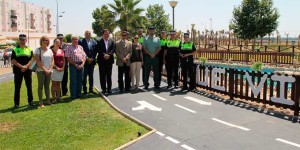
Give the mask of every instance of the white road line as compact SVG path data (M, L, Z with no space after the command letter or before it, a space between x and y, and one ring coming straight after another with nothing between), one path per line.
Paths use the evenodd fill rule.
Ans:
M240 126L229 123L215 118L212 118L212 120L213 120L226 125L237 128L242 130L249 131L250 129Z
M178 104L173 104L176 106L183 109L192 113L196 113L196 111L190 109L185 107Z
M180 146L184 148L184 149L191 150L195 150L195 149L188 146L184 144Z
M2 77L1 79L0 77L0 80L3 79L7 78L6 77Z
M274 139L276 140L286 144L292 145L298 147L300 147L300 144L294 143L283 139L277 138L278 139Z
M164 101L168 100L164 98L159 96L156 94L152 94L153 96Z
M161 136L164 136L165 134L158 131L155 133Z
M198 99L193 97L187 96L188 97L184 97L184 98L194 102L198 103L202 105L211 105L211 102L208 102L201 100Z
M180 142L173 138L169 136L168 136L165 138L172 142L176 144L180 143Z

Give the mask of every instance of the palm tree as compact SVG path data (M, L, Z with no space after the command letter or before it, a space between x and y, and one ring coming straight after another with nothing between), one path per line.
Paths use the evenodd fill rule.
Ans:
M145 25L147 20L145 16L141 16L141 13L146 10L140 8L136 8L137 4L138 4L142 1L140 0L114 0L115 4L108 4L113 10L115 14L117 19L116 22L121 30L130 30L128 31L134 30L138 27L142 27L145 28Z

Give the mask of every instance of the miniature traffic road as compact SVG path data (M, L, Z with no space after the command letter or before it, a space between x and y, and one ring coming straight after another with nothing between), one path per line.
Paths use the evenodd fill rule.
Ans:
M7 73L2 75L0 75L0 83L3 82L7 81L12 80L14 79L14 75L11 71L11 73Z
M237 149L249 150L256 149L268 149L277 150L287 149L291 150L300 148L300 128L298 120L292 122L292 117L284 116L271 112L254 108L242 103L238 103L234 101L218 98L200 91L184 93L179 89L166 89L166 83L162 82L161 90L154 90L152 78L150 78L150 85L148 91L143 90L141 86L139 92L135 93L119 93L117 86L117 67L113 66L113 94L107 96L110 102L126 113L151 126L158 131L126 148L128 150L164 150L168 149L172 150L176 149L183 150L203 149L208 150L226 149L230 150ZM95 86L101 90L99 80L99 74L96 68L94 77Z
M291 117L279 115L275 113L266 110L253 108L245 104L219 98L213 96L200 91L184 93L178 89L166 90L166 83L162 82L161 90L157 91L153 89L153 82L151 77L149 91L143 91L141 86L138 93L119 93L117 87L117 67L113 66L113 94L107 96L110 102L126 113L151 126L158 131L126 148L128 150L190 150L197 149L214 150L218 149L227 150L238 149L249 150L256 149L289 150L300 149L300 131L299 120L293 121ZM13 80L13 73L0 75L0 83ZM98 67L95 71L95 86L100 90Z

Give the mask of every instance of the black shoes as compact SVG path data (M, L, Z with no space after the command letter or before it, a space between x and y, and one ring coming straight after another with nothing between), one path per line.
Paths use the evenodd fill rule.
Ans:
M161 88L159 86L155 86L154 89L159 90Z
M92 90L93 91L89 91L89 93L96 94L98 94L96 92Z
M29 103L29 106L35 106L37 105L33 102Z
M14 109L20 108L19 107L19 105L14 105Z
M94 91L89 91L89 93L94 94L99 94ZM83 95L87 95L88 94L86 90L85 92L84 90Z

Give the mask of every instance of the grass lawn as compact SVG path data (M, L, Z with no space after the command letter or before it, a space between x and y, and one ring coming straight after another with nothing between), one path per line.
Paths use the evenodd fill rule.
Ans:
M16 109L13 109L13 101L14 85L12 80L4 83L0 83L0 142L1 140L0 150L9 149L72 149L101 149L105 150L114 149L138 137L136 132L141 131L144 135L148 130L127 119L115 111L101 98L97 95L88 95L81 99L72 100L67 97L62 98L63 102L61 102L52 106L46 106L41 109L37 109L37 107L27 107L27 96L24 80L22 86L20 108ZM37 77L33 73L33 90L34 100L38 106L37 89Z

